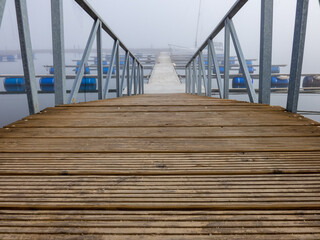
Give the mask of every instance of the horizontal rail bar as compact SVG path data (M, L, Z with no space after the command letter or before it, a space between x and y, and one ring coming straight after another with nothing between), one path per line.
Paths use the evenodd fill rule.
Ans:
M129 55L135 59L136 59L137 63L141 65L141 64L138 59L134 56L124 44L124 43L120 41L120 40L116 35L111 29L103 20L98 14L91 6L86 0L75 0L78 4L88 15L92 17L95 21L98 20L102 23L101 24L102 29L106 31L109 35L112 38L119 41L119 45L124 51L128 51Z
M228 12L224 17L213 31L209 36L204 42L201 46L194 54L191 58L186 65L186 68L199 53L201 51L207 46L208 40L212 40L214 37L218 35L220 31L224 28L226 18L227 19L232 19L242 7L246 4L248 0L238 0L231 8Z

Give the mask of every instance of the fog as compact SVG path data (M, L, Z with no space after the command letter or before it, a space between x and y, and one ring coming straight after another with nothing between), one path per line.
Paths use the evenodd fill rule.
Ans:
M169 44L190 48L194 48L197 36L198 47L204 41L235 1L236 0L200 0L187 0L87 0L107 24L125 44L129 48L168 48ZM291 56L296 0L274 0L273 60L273 64L289 64ZM234 23L246 58L259 58L260 0L250 0L234 18ZM84 48L93 22L79 6L73 0L64 0L65 48ZM51 25L50 0L27 0L31 33L32 37L32 44L34 49L51 49ZM305 53L303 72L318 73L320 68L318 58L320 51L320 30L319 26L320 20L320 9L318 0L310 0ZM18 37L14 4L14 0L8 0L6 6L0 32L0 50L19 49ZM105 33L103 45L104 48L111 48L112 42ZM213 40L223 42L223 31ZM198 36L196 33L199 5L200 9L199 27Z

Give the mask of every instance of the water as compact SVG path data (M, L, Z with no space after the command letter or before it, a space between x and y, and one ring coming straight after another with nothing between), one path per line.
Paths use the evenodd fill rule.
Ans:
M26 94L13 94L1 95L0 93L0 127L2 127L29 115ZM319 94L300 94L299 101L298 110L311 111L320 111L320 106L318 102L320 98ZM52 54L37 54L34 61L35 65L36 74L48 74L48 69L42 65L48 65L52 65ZM0 74L23 74L21 59L16 62L11 63L3 62L0 63ZM40 109L54 106L54 94L38 94ZM286 105L286 94L278 93L273 93L271 96L271 105L275 105L285 107ZM98 93L78 93L77 102L84 102L96 100L98 99ZM82 58L80 54L66 54L66 64L76 64L73 60ZM249 101L248 94L230 94L230 99ZM308 115L307 117L320 122L320 115ZM0 78L0 91L4 91L3 78ZM67 88L70 89L74 80L67 80ZM110 83L110 89L115 88L115 81L113 78ZM68 74L74 74L73 68L68 68L66 72ZM109 93L108 98L116 97L114 93ZM258 88L258 81L254 80L254 87ZM184 71L177 70L178 74L183 74ZM150 71L145 70L144 74L150 74ZM217 88L215 81L212 87ZM214 94L213 97L218 97L218 94ZM95 72L91 73L95 75ZM37 84L38 88L39 84Z

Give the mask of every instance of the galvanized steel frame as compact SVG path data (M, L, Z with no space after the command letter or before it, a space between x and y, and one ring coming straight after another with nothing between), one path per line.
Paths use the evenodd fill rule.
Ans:
M106 80L105 89L103 89L103 76L101 34L102 29L109 34L121 48L139 65L142 80L139 80L141 84L139 93L143 93L143 67L139 61L126 47L93 9L85 0L75 0L80 6L94 21L94 25L91 30L85 50L83 54L73 86L68 101L66 94L66 86L64 36L63 11L63 0L51 0L51 15L52 33L53 55L54 77L55 99L55 105L75 102L77 94L79 90L85 67L85 62L87 62L95 36L97 39L97 61L98 83L98 98L101 99L107 96L108 89L108 85L111 76L113 64L112 64ZM37 90L35 80L35 74L32 51L30 32L28 17L26 0L15 0L15 5L20 44L22 60L24 72L24 77L26 84L26 89L29 111L30 115L39 111L39 107L37 95ZM117 96L122 95L121 89L123 82L120 85L120 65L119 58L116 62L116 75L118 87L117 90ZM6 0L0 0L0 28L2 22ZM127 82L129 82L130 76L130 67L128 63L124 68L127 66Z
M261 0L260 47L260 60L259 83L259 100L255 92L244 56L231 18L246 4L248 0L238 0L231 8L206 40L190 59L186 65L186 92L195 94L195 85L197 82L197 93L201 93L201 87L199 87L199 80L201 86L201 69L204 69L202 60L196 64L196 59L201 57L202 52L207 46L208 50L208 62L207 89L206 94L209 95L212 73L211 68L213 63L215 68L220 98L229 99L229 85L230 53L230 37L231 35L243 75L245 80L250 102L257 102L266 104L270 104L272 49L273 10L273 0ZM293 112L297 111L301 74L307 22L309 0L297 0L296 18L291 63L290 77L287 102L287 110ZM225 29L224 40L224 83L222 88L222 82L218 64L214 59L214 48L212 40L223 28ZM187 72L192 68L193 74Z

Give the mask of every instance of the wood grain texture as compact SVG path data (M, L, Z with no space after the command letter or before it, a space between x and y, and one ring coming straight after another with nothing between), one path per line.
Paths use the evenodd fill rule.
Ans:
M283 108L186 94L153 94L67 105L49 108L0 129L0 239L149 239L153 240L168 239L238 239L320 239L320 124L300 115L286 112Z

